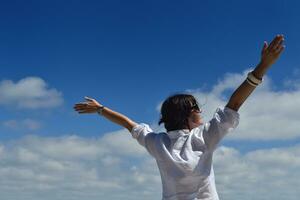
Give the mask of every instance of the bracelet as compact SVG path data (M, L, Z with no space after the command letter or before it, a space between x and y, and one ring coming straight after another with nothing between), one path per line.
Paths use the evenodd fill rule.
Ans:
M247 78L246 80L248 84L249 84L254 87L257 87L259 85L257 84L256 84L252 82L250 82L252 81Z
M258 85L259 84L261 83L263 79L260 79L254 76L252 72L249 72L247 76L248 79L252 82Z
M102 114L103 110L105 107L103 105L101 106L97 109L97 113L101 115L103 114L103 112Z
M255 87L262 83L262 80L264 79L260 79L256 77L251 73L253 72L249 72L247 76L247 79L246 79L249 84Z

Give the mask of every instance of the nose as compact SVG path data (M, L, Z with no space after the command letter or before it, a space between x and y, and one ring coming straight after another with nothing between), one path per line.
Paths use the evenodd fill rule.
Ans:
M200 110L193 110L197 113L202 113L202 112L201 108Z

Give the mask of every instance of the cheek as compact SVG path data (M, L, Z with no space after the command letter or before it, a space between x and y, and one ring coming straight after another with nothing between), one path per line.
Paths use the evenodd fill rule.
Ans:
M199 123L197 122L201 121L201 117L198 115L193 115L192 117L192 121L195 123Z
M196 123L201 123L202 125L202 121L201 116L198 115L194 117L193 121Z

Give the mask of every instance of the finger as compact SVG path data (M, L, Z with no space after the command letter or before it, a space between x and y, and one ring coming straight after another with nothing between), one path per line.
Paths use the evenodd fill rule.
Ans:
M278 50L282 45L284 41L284 38L280 38L280 39L273 47L275 52L276 50L277 52L277 48Z
M94 113L94 111L85 111L87 110L78 112L80 114L85 114Z
M269 49L272 50L275 44L277 44L279 40L280 40L282 36L281 35L277 35L272 41L269 46Z
M77 111L78 110L83 109L83 107L73 107L73 109Z
M83 111L81 111L77 113L81 114L87 114L89 112Z
M77 109L94 109L94 110L98 108L98 106L94 104L91 104L88 103L84 104L76 105L72 108Z
M95 100L89 97L85 96L85 99L88 101L92 101Z
M93 105L88 105L84 106L75 106L74 109L94 109L94 110L98 108L97 106Z
M78 105L74 106L74 108L83 108L88 106L86 105Z
M89 104L86 102L79 102L81 103L76 103L75 106L80 106Z
M277 37L276 37L270 42L272 43L270 43L268 48L271 49L273 47Z
M84 105L77 105L72 108L83 108L87 106Z
M73 107L74 108L84 108L88 106L88 104L78 104Z
M85 109L77 108L75 108L75 111L79 112L84 111L85 111Z
M75 111L79 111L86 110L86 108L80 107L75 107L75 109L74 107Z
M93 107L75 107L74 109L77 111L81 111L85 110L87 111L91 111L95 110L93 111L97 110Z
M80 113L83 112L95 112L95 110L93 109L77 109L79 110L75 110Z
M91 107L89 105L85 104L81 105L77 105L72 108L76 109L85 109Z
M78 111L78 113L92 113L94 111L86 110L80 110L82 111Z
M282 46L276 50L276 54L280 55L285 48L284 44L283 46Z

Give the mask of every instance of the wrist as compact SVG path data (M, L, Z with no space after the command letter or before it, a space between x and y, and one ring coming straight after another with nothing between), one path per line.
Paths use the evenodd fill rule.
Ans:
M271 63L265 60L261 60L258 65L259 66L262 68L266 68L266 69L270 67L271 65Z
M103 111L105 107L103 105L99 105L99 107L97 109L97 113L101 115L103 114Z
M262 79L266 72L267 72L268 66L269 65L264 64L266 63L260 62L252 72L252 73L256 78L261 79Z

